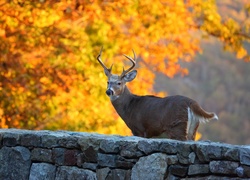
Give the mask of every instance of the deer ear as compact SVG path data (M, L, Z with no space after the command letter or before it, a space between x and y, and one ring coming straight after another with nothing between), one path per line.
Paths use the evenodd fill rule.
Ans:
M104 70L105 74L108 78L110 74L110 71L105 69Z
M126 74L123 78L126 82L130 82L131 81L135 78L137 74L137 70L134 70Z

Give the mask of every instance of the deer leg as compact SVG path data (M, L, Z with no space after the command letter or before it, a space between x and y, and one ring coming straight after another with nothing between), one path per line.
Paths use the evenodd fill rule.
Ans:
M174 139L182 141L186 141L187 140L187 136L184 134L171 134L170 137L170 139Z
M193 126L190 126L193 128L191 129L190 130L188 133L187 139L190 140L195 140L196 133L199 126L199 122L195 122Z
M164 132L170 139L174 139L183 141L187 140L187 133L186 129L187 125L187 122L176 120L174 124L168 129L169 130Z

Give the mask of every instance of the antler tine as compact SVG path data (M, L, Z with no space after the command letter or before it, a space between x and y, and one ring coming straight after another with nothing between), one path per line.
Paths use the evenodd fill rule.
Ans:
M110 68L107 68L102 61L101 58L103 47L102 47L98 56L97 55L97 59L100 64L104 69L104 70L109 72L110 73L112 69L113 63Z
M130 57L124 54L125 57L127 58L133 63L131 67L126 70L125 71L123 67L123 73L122 71L121 77L125 76L127 73L133 69L136 63L136 55L133 49L132 50L134 55L134 59L133 59Z

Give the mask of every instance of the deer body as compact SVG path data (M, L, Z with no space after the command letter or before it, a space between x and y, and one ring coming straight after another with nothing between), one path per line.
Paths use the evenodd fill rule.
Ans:
M131 58L125 55L133 64L133 66L127 70L123 70L123 73L119 76L111 73L112 66L108 69L102 62L100 58L102 50L97 58L99 62L103 67L108 79L108 87L106 93L110 98L112 104L119 115L130 129L135 136L145 137L148 138L160 136L162 135L170 139L185 140L194 140L196 132L200 122L208 121L212 119L218 119L215 113L208 113L201 108L196 101L184 96L170 96L163 98L152 96L140 96L132 94L126 86L126 82L130 82L136 77L137 71L135 70L131 71L135 65L135 61Z

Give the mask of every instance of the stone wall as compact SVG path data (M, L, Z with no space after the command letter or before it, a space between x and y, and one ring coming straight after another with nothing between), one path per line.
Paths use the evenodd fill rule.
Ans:
M47 180L84 179L88 180L97 179L131 180L192 179L250 179L250 146L239 146L220 143L208 142L196 142L190 141L186 142L164 139L147 139L136 137L109 136L96 134L59 131L55 132L49 131L34 131L10 129L0 129L0 180L16 179Z

